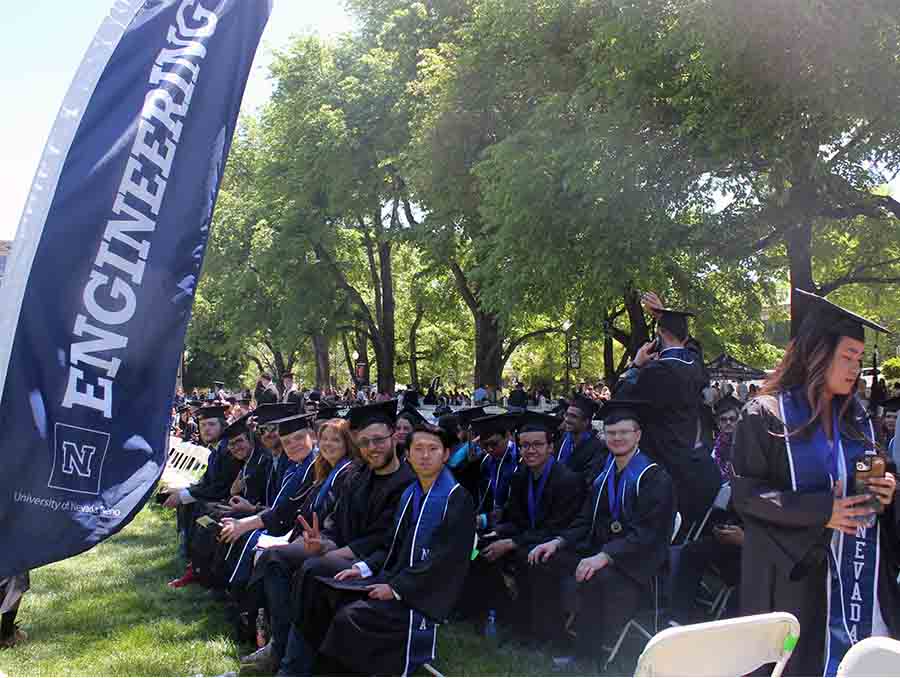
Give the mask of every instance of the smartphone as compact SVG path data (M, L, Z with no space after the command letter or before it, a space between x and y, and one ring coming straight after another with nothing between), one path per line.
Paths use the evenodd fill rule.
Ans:
M881 478L885 478L886 466L885 458L877 454L867 454L855 463L854 477L854 494L868 494L870 491L867 486L867 482L872 479ZM877 498L873 498L869 505L879 514L884 512L884 507Z
M208 516L204 515L196 519L196 523L202 527L206 528L214 525L221 528L221 523L212 519Z

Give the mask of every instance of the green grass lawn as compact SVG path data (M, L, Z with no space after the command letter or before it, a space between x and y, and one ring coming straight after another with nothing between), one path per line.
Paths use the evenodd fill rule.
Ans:
M176 591L168 589L165 582L179 574L173 513L154 505L146 507L124 531L83 555L32 571L32 590L27 594L18 619L31 638L25 645L9 650L0 650L0 670L11 676L214 676L239 670L238 656L252 648L238 648L230 637L220 603L213 601L204 589L193 587ZM552 660L547 656L510 642L494 649L468 625L447 625L439 633L437 668L447 675L546 675L553 672ZM617 673L631 675L638 648L631 649L613 669ZM588 668L576 666L569 673L584 673Z

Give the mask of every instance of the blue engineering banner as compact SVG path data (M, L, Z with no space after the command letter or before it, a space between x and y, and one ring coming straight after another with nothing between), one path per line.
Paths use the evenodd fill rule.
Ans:
M209 233L213 209L253 57L271 10L271 0L117 0L95 37L66 96L44 152L20 225L2 293L0 324L0 578L83 552L124 527L144 504L163 470L176 374Z

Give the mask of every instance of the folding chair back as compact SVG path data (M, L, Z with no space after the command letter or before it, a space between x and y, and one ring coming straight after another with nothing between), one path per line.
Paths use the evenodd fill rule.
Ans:
M780 676L795 647L800 631L799 621L790 613L772 613L677 627L664 630L652 638L639 658L634 676L736 676L745 675L768 663L776 663L772 676Z
M882 637L871 637L858 642L846 653L837 670L837 676L853 677L858 676L900 676L900 641Z

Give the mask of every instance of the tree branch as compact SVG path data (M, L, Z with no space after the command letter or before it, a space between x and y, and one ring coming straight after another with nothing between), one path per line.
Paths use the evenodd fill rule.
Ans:
M370 335L374 343L381 344L379 328L374 319L368 306L358 290L351 284L326 249L319 242L314 245L314 250L319 260L323 262L336 281L339 287L345 291L353 303L357 306L358 310L369 329Z
M463 299L474 315L480 311L480 305L477 298L470 288L465 275L458 263L455 259L449 257L448 263L459 291Z
M826 167L831 168L848 153L862 141L870 135L873 127L880 122L880 118L877 117L865 125L858 131L856 135L842 147L838 151L828 162Z
M895 282L894 278L860 277L863 272L885 267L895 264L900 263L900 256L883 261L869 264L860 264L845 274L828 283L819 285L819 294L825 295L844 285L858 283L879 283L880 280L886 283Z
M554 333L565 332L561 327L546 327L541 329L526 333L510 341L507 347L501 355L502 365L505 365L511 356L518 347L525 342L536 337Z

